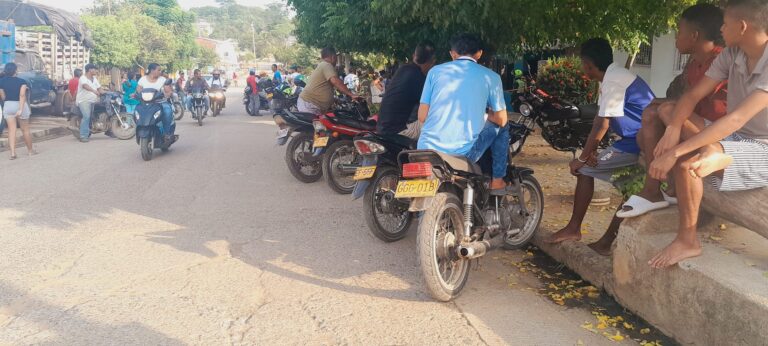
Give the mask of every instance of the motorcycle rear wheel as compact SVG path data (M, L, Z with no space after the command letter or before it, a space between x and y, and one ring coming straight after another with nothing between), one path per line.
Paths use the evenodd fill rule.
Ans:
M353 174L345 174L340 171L340 165L344 164L355 165L359 166L361 157L357 152L351 140L342 140L335 142L329 146L323 158L322 164L323 174L326 178L328 185L335 191L340 194L350 194L353 192L355 185L353 178ZM352 155L352 159L349 161L349 155Z
M145 161L149 161L152 159L153 153L153 147L151 138L140 138L139 145L142 158Z
M311 155L313 151L313 133L301 132L292 137L287 145L285 159L287 165L291 174L300 181L306 183L312 183L317 181L322 177L323 173L320 161L312 162L308 162L302 157L306 154Z
M384 210L384 203L395 203L394 194L398 182L399 172L397 168L390 166L379 166L370 184L366 189L363 199L364 214L367 225L371 233L377 238L385 242L393 242L403 239L406 235L409 229L413 219L413 214L409 212L406 204L404 210L389 211ZM394 209L398 207L389 204L386 209Z
M463 222L462 201L456 196L449 193L442 192L433 197L433 204L426 210L420 222L417 234L417 253L426 287L432 297L436 300L444 302L450 301L459 296L468 279L470 265L470 261L459 258L456 249L463 235Z
M503 202L510 210L514 224L520 228L520 232L513 236L504 235L504 241L503 248L512 250L520 249L526 246L534 236L542 219L544 204L542 188L534 176L523 176L521 186L523 196L513 197L508 201ZM522 215L516 198L523 198L528 214L529 215Z

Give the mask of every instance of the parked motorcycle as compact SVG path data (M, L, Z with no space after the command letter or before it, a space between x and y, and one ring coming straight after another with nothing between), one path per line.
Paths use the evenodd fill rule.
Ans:
M163 92L159 90L148 88L144 88L140 94L140 103L136 108L135 114L136 132L136 140L139 145L142 158L146 161L152 160L153 154L153 148L160 148L162 152L167 152L172 144L178 139L178 135L174 135L168 142L164 140L164 131L161 118L162 110L160 103L165 102Z
M212 88L209 92L211 110L213 117L215 117L220 114L223 107L226 96L225 95L226 89L215 87L217 88Z
M206 110L205 99L206 94L204 90L202 91L193 91L192 94L191 104L192 114L193 118L197 120L199 126L203 126L203 120L206 116L205 114Z
M244 90L243 101L246 111L250 116L260 116L260 110L269 109L269 101L262 97L260 92L258 97L259 103L258 107L254 107L251 102L252 98L252 89L250 86L246 86Z
M131 115L124 112L122 94L115 92L104 92L99 98L99 102L95 103L92 110L91 115L90 134L105 133L112 133L117 139L126 140L132 138L135 134L136 128ZM68 114L69 127L74 137L80 139L80 126L82 118L78 107L75 107L75 112Z
M321 158L313 156L313 132L314 134L313 122L318 116L312 113L296 112L286 109L280 109L274 116L274 120L280 129L277 135L277 145L283 145L287 144L285 160L291 174L299 180L305 183L311 183L317 181L322 177Z
M353 178L356 182L353 192L353 200L363 197L363 207L364 215L368 228L374 236L386 242L394 242L405 237L414 217L413 213L409 212L409 201L405 199L398 199L394 197L400 173L397 158L401 151L416 149L416 142L407 137L399 135L384 135L368 132L355 137L354 144L357 151L363 158L360 167L356 168Z
M366 101L356 102L342 101L335 111L320 116L313 123L315 131L313 145L315 158L322 156L322 165L323 173L330 187L339 194L351 194L355 185L354 174L361 161L361 157L355 149L352 139L362 133L376 131L376 117L371 118Z

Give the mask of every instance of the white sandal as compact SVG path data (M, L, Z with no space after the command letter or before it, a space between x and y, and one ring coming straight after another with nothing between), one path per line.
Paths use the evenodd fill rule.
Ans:
M661 192L665 201L666 201L671 205L677 205L678 203L678 199L675 197L669 196L665 191L661 190Z
M632 195L623 205L623 207L629 207L633 209L627 210L621 210L616 213L616 216L620 218L630 218L640 216L655 210L663 209L671 205L667 200L656 202L652 202L640 196Z

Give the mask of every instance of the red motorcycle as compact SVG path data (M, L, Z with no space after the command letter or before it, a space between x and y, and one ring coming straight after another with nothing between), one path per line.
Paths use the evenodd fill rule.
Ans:
M320 116L313 123L315 131L313 145L314 151L313 156L322 158L322 171L330 187L335 191L341 194L350 194L354 189L356 183L353 177L362 160L362 156L358 154L352 139L357 135L369 132L375 132L377 116L371 117L366 101L359 102L346 102L336 110Z

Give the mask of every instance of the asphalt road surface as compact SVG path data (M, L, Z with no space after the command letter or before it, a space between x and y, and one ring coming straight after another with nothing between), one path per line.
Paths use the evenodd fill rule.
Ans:
M498 256L519 260L524 254L499 250L480 261L480 268L472 271L463 295L453 303L435 303L424 291L415 256L413 228L407 239L387 245L367 233L359 201L333 193L324 181L306 185L291 177L283 160L285 148L274 145L275 127L270 116L250 117L245 114L236 91L230 91L228 106L220 117L208 117L201 128L187 115L176 126L180 139L167 154L157 150L151 162L142 161L135 140L122 141L97 135L87 144L68 136L36 144L41 154L29 158L22 147L15 162L0 152L0 344L54 344L123 345L187 344L218 345L230 344L289 345L345 344L354 345L468 345L485 344L536 345L617 344L580 327L592 318L589 311L558 306L535 292L542 283L501 262ZM516 288L500 278L519 275Z

